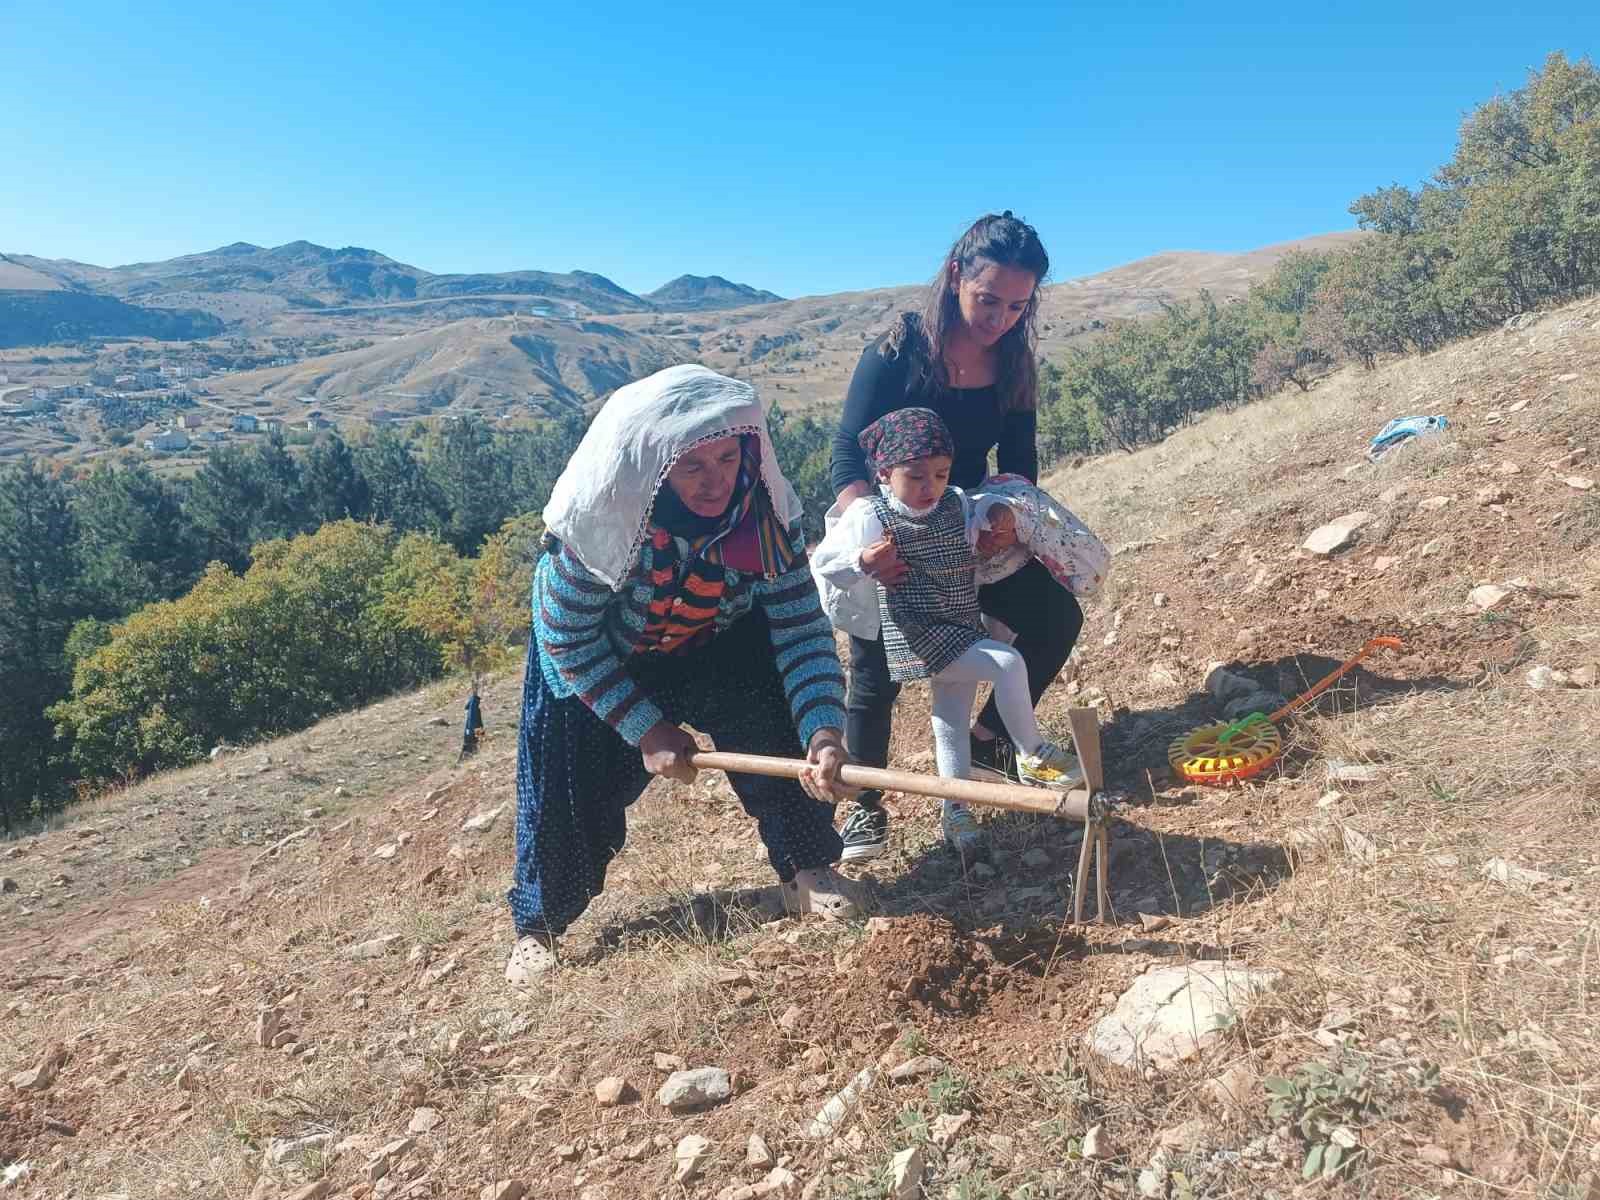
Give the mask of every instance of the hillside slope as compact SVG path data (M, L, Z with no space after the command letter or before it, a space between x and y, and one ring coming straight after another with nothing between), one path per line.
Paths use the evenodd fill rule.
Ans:
M1309 1145L1341 1146L1340 1175L1318 1195L1584 1196L1600 1167L1595 1061L1600 922L1600 692L1589 682L1600 654L1600 516L1592 438L1600 423L1600 301L1587 301L1483 338L1203 421L1157 447L1058 474L1048 485L1118 549L1106 596L1092 608L1073 671L1047 693L1040 712L1057 729L1070 702L1098 706L1113 780L1132 794L1116 824L1110 889L1116 922L1075 931L1063 924L1080 834L1052 821L990 818L997 861L967 875L939 846L933 806L899 799L892 851L863 877L884 920L835 927L774 918L754 832L721 777L651 788L602 896L566 938L569 967L532 994L504 988L518 680L497 680L485 701L493 736L477 761L450 765L460 697L441 687L129 789L0 849L0 871L18 884L0 896L0 1055L10 1072L47 1068L0 1100L0 1155L22 1195L169 1195L306 1196L478 1195L611 1198L882 1197L896 1153L909 1150L929 1195L1231 1197L1297 1194ZM1375 633L1404 637L1404 653L1371 661L1296 722L1281 767L1238 791L1183 787L1164 766L1168 738L1219 715L1202 682L1216 661L1273 690L1296 691ZM1216 972L1220 963L1267 972L1188 1060L1114 1066L1085 1042L1129 987L1161 967ZM735 1094L705 1113L668 1114L655 1091L678 1064L729 1068ZM1368 464L1365 443L1390 416L1445 413L1451 432ZM929 769L925 690L909 688L899 710L896 764ZM1372 514L1352 547L1329 560L1296 553L1313 527L1357 509ZM1316 1063L1341 1071L1311 1108L1274 1113L1266 1078L1308 1081ZM808 1137L808 1121L862 1069L898 1065L899 1078L876 1073L830 1136ZM674 1185L675 1150L690 1134L707 1142L697 1173ZM1483 583L1504 592L1488 610L1468 598ZM497 811L487 833L464 820Z

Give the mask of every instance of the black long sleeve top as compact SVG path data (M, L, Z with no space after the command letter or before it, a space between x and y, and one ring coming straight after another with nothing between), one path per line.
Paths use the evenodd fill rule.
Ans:
M854 482L874 480L865 455L857 440L861 431L888 412L907 407L925 407L937 413L949 427L956 449L951 472L951 484L972 489L986 476L989 451L997 447L997 470L1037 481L1036 413L1032 411L1002 411L997 387L938 389L920 388L911 378L907 353L890 360L881 353L886 334L866 348L853 374L839 427L833 442L830 477L835 494Z

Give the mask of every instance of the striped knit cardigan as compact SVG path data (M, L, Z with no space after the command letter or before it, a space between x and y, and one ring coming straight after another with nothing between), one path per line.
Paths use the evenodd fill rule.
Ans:
M645 733L665 716L626 671L626 661L643 633L653 589L649 579L650 549L647 538L629 575L617 592L590 573L567 548L543 555L535 571L532 600L534 629L541 673L557 697L578 696L630 744L637 746ZM768 620L773 650L802 746L821 728L844 729L844 681L831 626L822 609L797 525L790 535L797 555L789 570L771 579L730 569L712 628L722 631L760 605Z

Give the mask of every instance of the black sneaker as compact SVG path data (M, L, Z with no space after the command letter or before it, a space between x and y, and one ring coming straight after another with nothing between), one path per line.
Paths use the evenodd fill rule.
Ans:
M875 858L886 851L889 825L888 813L879 805L868 806L858 803L842 825L841 834L844 847L841 857L841 862L857 862Z
M970 739L970 749L971 765L970 778L998 782L1020 782L1016 765L1014 748L1008 739L997 736L988 740Z

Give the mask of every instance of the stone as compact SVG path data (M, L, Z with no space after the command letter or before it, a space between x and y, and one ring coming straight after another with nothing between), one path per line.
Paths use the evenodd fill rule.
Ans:
M1216 1132L1212 1122L1201 1116L1195 1116L1160 1132L1158 1142L1162 1148L1179 1153L1189 1154L1208 1148L1214 1139Z
M1340 827L1342 845L1348 857L1365 865L1376 864L1378 857L1378 847L1371 837L1353 826L1345 825Z
M1566 485L1576 490L1587 492L1593 490L1595 486L1594 478L1583 476L1571 475L1563 478Z
M673 1113L690 1112L715 1105L729 1098L733 1092L728 1071L715 1067L701 1067L690 1070L676 1070L660 1088L657 1097L658 1103Z
M414 1111L408 1126L407 1132L411 1134L426 1134L442 1123L443 1117L437 1110L430 1107L418 1107Z
M1140 1171L1137 1181L1138 1194L1146 1200L1162 1200L1166 1197L1169 1183L1169 1169L1167 1156L1164 1150L1158 1150L1152 1157L1150 1164Z
M889 1079L894 1082L905 1082L924 1076L941 1072L945 1069L944 1061L934 1056L920 1055L896 1066L889 1071Z
M1547 873L1517 865L1505 859L1497 857L1487 861L1482 868L1482 875L1507 887L1527 891L1551 881L1552 876Z
M787 1032L792 1032L797 1029L804 1017L804 1011L798 1004L790 1004L778 1019L778 1026Z
M934 1119L930 1128L931 1138L935 1145L941 1148L946 1148L958 1138L962 1130L972 1120L972 1114L966 1110L955 1114L941 1114Z
M918 1145L910 1147L894 1155L891 1161L891 1184L890 1195L893 1200L917 1200L922 1194L922 1181L926 1168L925 1157L922 1147Z
M1151 664L1147 671L1147 679L1154 686L1162 688L1177 688L1182 686L1182 675L1178 670L1169 664L1159 661Z
M1216 700L1224 703L1236 698L1258 692L1260 688L1250 677L1231 671L1221 664L1214 664L1208 669L1204 683L1204 689Z
M1168 602L1168 597L1165 593L1157 592L1152 597L1154 607L1159 609L1167 606Z
M1439 511L1448 506L1452 501L1452 497L1446 496L1436 496L1419 501L1418 508L1427 511Z
M282 1200L322 1200L326 1197L332 1186L331 1181L324 1178L297 1189L283 1197Z
M1580 688L1594 688L1600 678L1600 670L1595 665L1587 664L1574 669L1569 674L1569 681L1572 686Z
M1532 668L1527 672L1526 678L1529 687L1535 690L1546 690L1563 686L1568 680L1563 673L1555 671L1547 665L1539 665Z
M1162 1071L1192 1057L1222 1038L1224 1031L1241 1019L1252 999L1277 987L1282 972L1217 962L1198 962L1183 966L1161 967L1147 971L1120 997L1113 1011L1095 1024L1084 1037L1089 1049L1119 1066L1137 1067L1149 1064Z
M1415 1156L1418 1161L1436 1167L1450 1167L1453 1163L1453 1157L1448 1149L1433 1143L1427 1143L1417 1148Z
M1392 556L1379 556L1373 560L1373 570L1375 574L1383 574L1401 562L1400 558Z
M1516 462L1509 460L1504 460L1496 467L1494 472L1497 476L1508 477L1521 474L1522 468Z
M800 1191L800 1184L798 1178L784 1166L774 1166L760 1184L755 1185L756 1196L781 1195L792 1195Z
M1377 765L1350 762L1345 760L1333 759L1326 764L1326 776L1329 783L1358 785L1378 782L1381 777L1381 771Z
M600 1080L595 1086L594 1092L596 1103L603 1108L615 1107L636 1098L637 1094L628 1081L621 1076L610 1076Z
M657 1070L667 1072L683 1071L686 1067L686 1062L679 1056L657 1052L653 1056L653 1064Z
M1511 498L1511 494L1498 486L1490 486L1476 490L1474 494L1475 503L1480 507L1490 507L1507 503Z
M283 1013L281 1008L271 1007L258 1011L255 1036L256 1044L262 1048L271 1048L280 1030Z
M479 1194L480 1200L522 1200L526 1193L526 1185L522 1180L509 1179L494 1182L483 1187Z
M365 1165L363 1172L368 1183L376 1183L385 1176L396 1163L403 1158L416 1145L413 1138L403 1138L391 1141L378 1149L369 1159Z
M1218 1108L1252 1109L1261 1096L1260 1076L1249 1061L1242 1061L1235 1064L1218 1076L1206 1082L1203 1087L1204 1094Z
M1588 452L1586 447L1579 447L1558 458L1549 464L1551 469L1558 472L1566 470L1576 465L1586 457Z
M485 832L493 827L504 810L505 805L501 805L489 810L478 813L464 821L461 827L462 832L469 833L478 833Z
M830 1098L805 1129L804 1136L813 1140L821 1140L833 1136L841 1127L859 1102L862 1093L870 1087L875 1080L876 1072L870 1067L861 1071L842 1089Z
M1080 1152L1085 1160L1102 1160L1110 1157L1111 1153L1103 1125L1095 1124L1087 1130L1082 1140Z
M459 961L455 958L451 958L436 966L425 971L420 978L423 986L432 986L440 982L455 972Z
M325 816L325 809L321 807L312 807L302 810L303 819L310 820L314 820Z
M12 1088L18 1091L47 1091L55 1082L69 1057L66 1048L60 1044L52 1044L31 1069L12 1075L9 1081Z
M345 952L345 957L356 960L382 958L396 948L402 940L402 935L394 934L367 940L350 946Z
M1469 601L1480 610L1487 611L1495 609L1511 596L1512 592L1508 589L1491 584L1485 584L1475 587L1469 594Z
M373 851L372 857L384 861L388 861L394 859L399 849L398 843L389 843L381 846Z
M0 893L13 893L19 890L18 882L14 878L7 876L0 876Z
M1302 544L1301 548L1304 552L1319 557L1329 557L1353 544L1359 530L1373 519L1373 514L1365 511L1357 511L1346 515L1313 531Z
M752 1133L748 1139L745 1160L748 1166L759 1169L768 1169L776 1164L776 1160L765 1140L757 1133Z
M1286 703L1286 699L1275 693L1258 691L1232 699L1223 706L1223 714L1227 720L1233 721L1257 712L1267 715L1275 711Z
M292 1138L273 1138L268 1141L265 1154L266 1160L273 1165L283 1165L309 1151L323 1153L332 1148L336 1135L330 1132L321 1132Z
M710 1158L714 1150L713 1144L702 1135L690 1134L681 1139L674 1150L675 1180L681 1184L692 1180L700 1174Z

